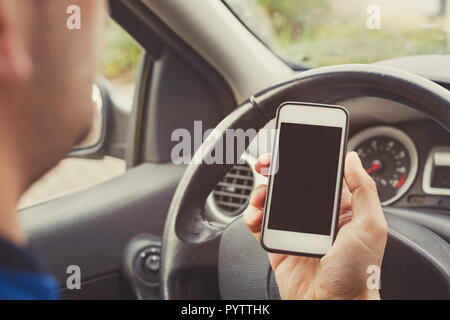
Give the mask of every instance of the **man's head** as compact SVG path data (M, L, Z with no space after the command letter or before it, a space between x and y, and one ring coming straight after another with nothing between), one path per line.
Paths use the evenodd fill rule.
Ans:
M51 168L69 152L89 131L93 114L92 99L92 86L98 71L106 13L106 1L100 0L0 0L0 170L17 170L22 173L21 191ZM77 5L81 10L81 30L68 30L67 21L71 15L67 13L67 7Z

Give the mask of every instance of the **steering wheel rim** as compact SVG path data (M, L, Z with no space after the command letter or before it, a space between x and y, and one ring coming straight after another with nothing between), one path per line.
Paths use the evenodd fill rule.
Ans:
M216 128L215 140L204 145L204 152L195 154L192 162L188 165L173 197L166 221L163 237L160 282L162 299L220 299L217 269L220 238L224 228L206 221L202 215L207 197L218 181L231 169L232 165L222 164L207 165L202 157L206 150L214 148L219 141L226 143L226 129L260 129L269 121L275 117L277 106L286 101L308 101L318 103L333 103L347 99L367 96L383 98L401 103L417 110L437 122L450 132L450 94L448 90L424 78L392 68L373 65L342 65L315 69L298 74L291 78L265 90L250 98L224 119ZM241 155L234 152L233 156L234 164Z

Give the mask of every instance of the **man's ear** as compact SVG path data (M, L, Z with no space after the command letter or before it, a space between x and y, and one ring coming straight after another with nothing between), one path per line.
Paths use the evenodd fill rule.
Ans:
M19 21L24 17L20 11L24 8L14 8L15 4L15 1L7 0L0 0L0 83L16 83L25 81L31 76L32 66L31 54L27 42L27 36L22 33L26 31L23 27L24 21Z

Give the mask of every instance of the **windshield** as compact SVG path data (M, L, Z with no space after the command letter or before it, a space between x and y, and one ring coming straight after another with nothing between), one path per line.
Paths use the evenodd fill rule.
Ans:
M448 52L450 21L450 0L446 7L446 0L338 0L225 0L225 2L249 29L277 54L289 62L308 67L347 63L369 63L396 57L427 54L444 54Z

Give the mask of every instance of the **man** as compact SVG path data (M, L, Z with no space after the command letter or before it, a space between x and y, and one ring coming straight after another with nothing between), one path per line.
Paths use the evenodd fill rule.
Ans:
M33 255L25 251L26 237L20 228L17 217L16 208L19 198L31 184L57 164L89 131L93 114L91 95L94 81L97 75L106 14L106 2L102 0L0 0L0 177L0 298L54 298L56 291L54 278L45 275ZM68 18L66 11L70 5L79 5L82 15L81 30L69 30L66 23Z
M105 23L106 2L102 0L0 0L0 196L0 299L51 299L57 297L57 285L54 279L43 271L37 258L26 249L26 236L21 230L15 210L20 197L31 184L57 164L89 131L92 119L91 88L98 70L103 30ZM386 225L373 182L363 169L356 155L351 153L347 158L345 178L348 187L344 188L341 210L340 229L335 244L329 254L321 259L314 259L270 254L269 258L275 271L282 296L287 299L302 298L379 298L378 292L366 290L365 283L367 265L380 265L386 240ZM245 213L245 222L257 239L259 235L265 187L258 187L253 194L251 205ZM82 16L81 30L69 30L66 25L67 16L66 9L72 5L80 6ZM257 169L268 166L271 158L265 157L258 162Z

